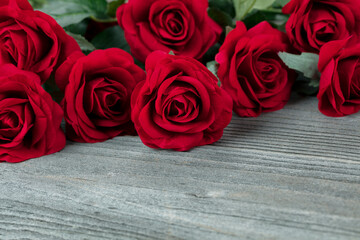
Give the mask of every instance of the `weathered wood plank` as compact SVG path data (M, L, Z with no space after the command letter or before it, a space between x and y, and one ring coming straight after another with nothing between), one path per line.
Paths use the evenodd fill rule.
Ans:
M214 145L202 147L183 153L153 150L143 146L138 137L120 137L103 143L93 144L79 144L71 143L60 153L14 165L1 163L0 182L0 239L287 239L360 239L360 115L336 119L326 117L317 112L316 99L294 96L286 108L278 112L266 114L256 119L243 119L235 117L225 132L223 139Z

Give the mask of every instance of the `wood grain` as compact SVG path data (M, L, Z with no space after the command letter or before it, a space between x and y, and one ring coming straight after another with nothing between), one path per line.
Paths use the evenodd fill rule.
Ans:
M83 144L71 143L60 153L16 164L1 164L0 179L0 239L200 239L307 239L337 240L342 239L360 239L360 115L334 119L325 117L317 111L317 99L294 96L291 101L282 111L265 114L255 119L234 118L231 124L225 131L223 139L211 146L200 147L184 153L154 150L145 147L137 137L120 137L103 143L93 144Z

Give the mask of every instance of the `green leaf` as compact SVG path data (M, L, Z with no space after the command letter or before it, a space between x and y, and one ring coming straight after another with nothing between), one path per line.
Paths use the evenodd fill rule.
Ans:
M134 59L135 64L137 65L144 70L145 70L145 64L136 59Z
M235 12L234 5L232 1L233 0L209 0L209 8L214 8L218 9L222 11L228 15L232 18L236 17L235 16Z
M90 19L88 18L87 18L78 23L69 25L63 29L74 34L85 35L89 24Z
M250 28L254 26L263 21L267 21L268 22L274 27L280 30L284 30L285 25L288 20L289 16L281 13L281 10L273 9L262 10L258 10L254 9L243 19L243 21L248 28Z
M228 14L217 8L213 7L208 9L208 15L221 26L224 28L227 26L232 26L234 25L233 20L233 18Z
M210 48L209 49L205 54L203 57L202 62L205 63L209 62L214 60L217 53L218 53L221 46L221 44L220 43L216 43L215 45Z
M29 2L35 10L36 9L37 9L42 7L46 2L46 0L29 0Z
M264 10L262 9L267 9L276 1L274 0L234 0L234 5L236 13L236 19L238 20L242 20L251 10L255 9Z
M48 80L42 85L43 89L50 94L53 100L60 104L60 103L64 96L63 92L59 89L55 82L54 74L52 74Z
M116 17L116 13L119 6L123 4L126 1L124 0L114 0L116 1L112 1L108 3L107 10L107 14L111 17Z
M100 19L108 19L107 12L107 4L106 0L77 0L76 2L72 0L47 0L47 4L44 5L40 10L50 15L63 27L78 23L85 19L85 18L92 17Z
M218 63L215 61L211 61L206 64L206 65L209 71L211 72L217 77L218 81L218 85L219 87L221 86L221 82L217 75L218 67Z
M303 53L300 55L292 54L284 52L280 52L278 55L289 68L296 70L304 74L305 77L312 79L318 79L320 75L317 67L318 65L319 57L317 54L311 53Z
M281 7L285 6L289 1L290 3L290 0L276 0L275 3L277 5L281 6Z
M288 67L297 71L299 75L295 83L294 88L295 91L301 94L308 95L314 95L318 92L319 84L320 74L317 67L319 59L319 57L317 54L309 53L302 53L301 55L297 55L284 52L280 52L278 55Z
M274 0L256 0L254 6L255 9L264 10L262 9L267 9L276 1Z
M117 48L123 49L124 50L128 52L130 52L130 48L125 38L123 30L118 26L116 26L108 28L99 34L92 40L92 44L98 49Z
M234 6L236 14L236 19L238 20L242 20L253 8L255 4L255 0L234 0Z
M299 72L297 73L299 74L297 79L295 82L293 89L298 93L304 95L313 96L317 94L319 90L319 86L320 82L319 79L313 79L305 77L303 73Z
M68 34L76 40L80 47L82 51L86 54L91 52L95 50L96 49L93 44L86 40L83 36L76 34L70 33L72 32L67 32L67 34Z
M225 36L226 36L233 30L235 29L229 26L228 25L225 29Z

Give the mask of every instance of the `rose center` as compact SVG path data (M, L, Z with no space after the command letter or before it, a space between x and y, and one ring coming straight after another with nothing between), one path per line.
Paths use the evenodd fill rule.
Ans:
M9 142L17 136L21 129L20 124L19 118L18 117L14 112L8 111L7 112L1 113L0 116L0 143L4 143Z
M7 112L9 113L4 113L0 115L0 129L6 129L10 128L10 129L15 127L18 126L19 122L19 120L17 116L14 112Z
M122 99L120 95L116 93L113 93L106 96L106 101L105 99L106 105L107 107L114 112L117 112L122 109Z
M84 100L87 99L84 103L84 108L87 114L93 115L93 117L98 118L112 118L116 115L120 115L124 112L126 112L126 107L129 103L128 95L126 89L120 82L106 78L107 77L94 76L95 78L87 82L85 86L84 96Z
M317 41L320 46L329 41L338 37L339 31L343 31L347 28L344 24L344 20L341 14L336 14L338 11L338 9L329 7L328 5L323 5L318 3L314 3L313 9L309 17L309 21L314 40ZM343 28L345 29L338 29Z
M171 45L173 49L178 46L182 46L189 36L193 34L195 27L193 26L194 20L192 15L187 8L185 4L180 1L175 1L167 0L166 3L162 1L158 1L152 5L150 11L149 20L150 26L152 31L157 34L161 43L165 45Z
M166 21L165 19L166 24L166 28L168 32L174 35L178 35L182 33L183 29L183 22L184 22L180 13L176 12L168 12L170 13L166 14Z
M166 111L167 113L167 119L174 122L179 123L183 123L190 122L195 119L198 115L199 114L198 97L194 94L192 92L188 92L174 97L173 98L168 106Z
M166 119L175 123L183 123L190 122L195 119L198 115L200 111L201 100L199 98L198 93L193 86L186 82L182 81L175 81L171 86L167 88L162 98L162 104L161 111L163 111L163 115ZM183 80L180 76L178 80Z
M21 26L24 28L20 28L17 24L13 23L2 31L0 29L0 42L4 47L3 51L5 50L8 54L1 54L0 56L3 62L11 63L22 69L30 70L32 66L45 57L50 51L53 45L53 41L44 33L38 30L34 30L27 26Z
M334 22L327 22L329 23L318 24L321 25L319 30L317 31L316 32L316 37L319 41L326 42L331 41L334 37L335 29L336 27Z
M185 104L182 102L177 101L173 101L170 106L169 115L170 116L180 116L184 114L185 110Z
M268 63L264 62L261 62L259 63L260 67L260 71L263 79L265 80L269 80L269 79L271 80L276 71L273 66Z
M261 78L262 82L265 84L266 88L271 89L275 86L274 85L278 80L279 70L281 67L279 63L280 60L278 56L274 53L264 53L259 57L257 63L256 61L256 66L259 78Z

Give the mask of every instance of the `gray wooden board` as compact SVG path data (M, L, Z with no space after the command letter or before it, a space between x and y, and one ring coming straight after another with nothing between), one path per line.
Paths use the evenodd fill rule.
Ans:
M344 118L327 118L318 112L316 98L306 98L295 95L283 110L252 119L235 117L229 127L225 131L223 139L214 145L197 148L183 153L164 150L155 150L145 147L138 137L121 137L99 144L85 144L71 143L60 153L16 164L0 163L0 239L196 239L282 239L286 240L313 239L335 240L340 239L360 239L360 113Z

